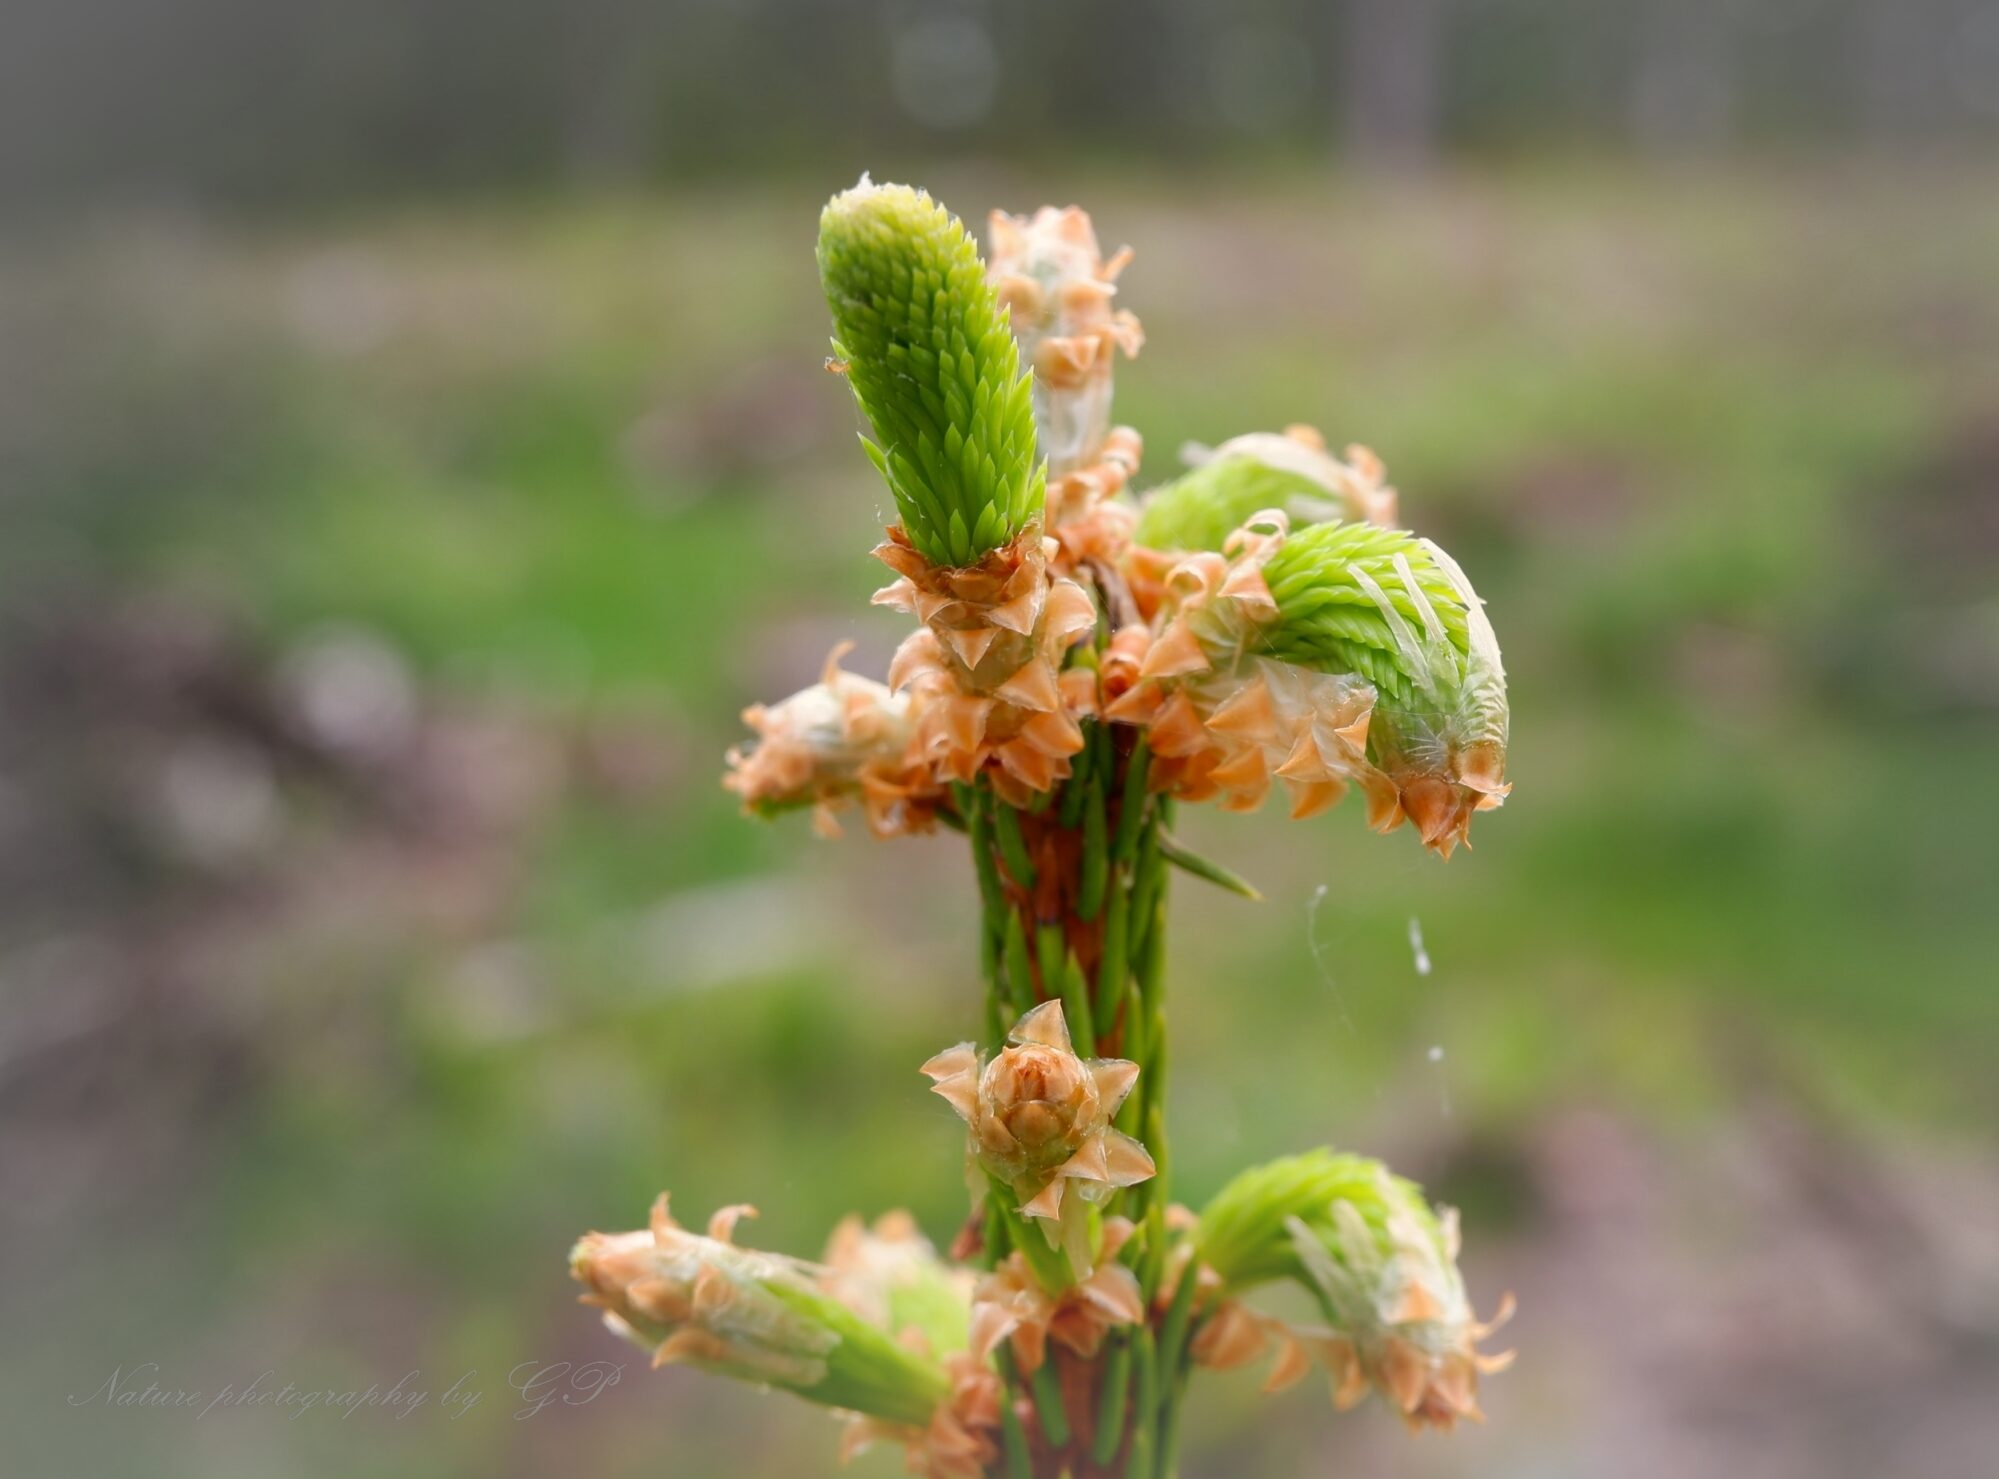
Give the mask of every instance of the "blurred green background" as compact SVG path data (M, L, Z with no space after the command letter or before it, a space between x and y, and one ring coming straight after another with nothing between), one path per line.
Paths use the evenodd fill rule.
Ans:
M1179 1196L1197 1204L1239 1165L1321 1141L1381 1154L1464 1209L1474 1300L1519 1291L1518 1370L1491 1383L1489 1427L1412 1444L1377 1406L1336 1419L1316 1386L1265 1403L1248 1373L1207 1382L1190 1412L1189 1474L1960 1476L1991 1472L1999 1363L1999 913L1999 20L1985 3L1580 6L1511 0L1243 8L851 5L348 8L337 21L209 0L166 37L140 6L32 7L5 64L0 310L0 1394L12 1472L40 1475L807 1475L833 1470L824 1416L635 1360L571 1303L562 1256L577 1231L634 1225L662 1185L689 1216L737 1199L764 1209L750 1241L811 1255L843 1212L909 1205L942 1243L962 1212L957 1125L912 1070L975 1022L970 869L951 835L890 847L742 820L716 782L741 706L806 683L837 639L878 673L901 626L866 604L887 497L854 447L849 396L820 370L827 333L811 255L818 203L861 171L920 181L968 218L1074 199L1139 256L1122 283L1150 338L1117 400L1163 481L1183 444L1303 420L1382 453L1410 521L1457 553L1490 603L1514 685L1513 799L1448 867L1343 808L1317 822L1190 816L1189 839L1262 885L1261 906L1177 883L1172 1114ZM92 1394L148 1362L162 1387L448 1385L472 1372L469 1413L115 1409ZM518 1421L517 1366L624 1360L617 1387Z

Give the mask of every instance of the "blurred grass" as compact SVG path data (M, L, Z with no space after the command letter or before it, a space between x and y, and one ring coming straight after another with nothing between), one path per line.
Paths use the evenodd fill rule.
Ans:
M1148 436L1148 481L1167 475L1179 444L1302 419L1383 454L1411 519L1457 552L1490 603L1515 684L1514 799L1448 869L1342 811L1310 826L1203 816L1186 830L1264 887L1261 908L1179 884L1175 1119L1182 1194L1196 1200L1245 1160L1318 1141L1404 1150L1427 1176L1466 1138L1498 1141L1552 1103L1608 1099L1689 1126L1711 1121L1772 1065L1843 1107L1962 1138L1996 1111L1990 986L1999 948L1993 548L1977 544L1999 459L1948 472L1999 414L1999 192L1988 179L1819 175L1483 178L1422 189L1319 183L1062 182L1141 255L1123 285L1151 340L1120 381L1120 413ZM635 1220L661 1184L692 1212L746 1196L767 1209L756 1238L809 1253L841 1211L912 1204L942 1240L959 1208L953 1132L910 1069L971 1024L964 866L948 837L899 855L741 822L713 782L738 707L804 682L841 635L878 666L898 633L864 598L879 578L864 555L887 501L851 445L844 390L817 372L825 335L809 251L816 201L749 193L435 212L284 228L186 227L15 248L3 274L23 345L47 366L8 443L24 472L4 572L18 610L81 586L162 591L229 613L274 652L337 622L393 643L435 697L548 715L634 714L670 741L671 783L647 806L575 795L533 831L501 947L531 1004L524 1026L481 1025L465 944L414 935L286 957L271 1072L233 1122L204 1193L174 1213L178 1277L129 1316L135 1326L222 1349L274 1280L320 1310L358 1264L401 1311L331 1342L351 1354L406 1326L426 1368L607 1349L566 1305L560 1254L574 1231ZM665 1378L614 1425L476 1423L378 1448L378 1473L646 1469L649 1438L670 1422L689 1474L753 1449L766 1472L817 1463L818 1420ZM1008 181L936 182L961 209L1035 203ZM286 1471L357 1473L299 1434ZM79 1371L93 1345L53 1335L45 1370ZM1419 918L1436 973L1413 971L1409 920ZM739 960L687 932L746 937Z

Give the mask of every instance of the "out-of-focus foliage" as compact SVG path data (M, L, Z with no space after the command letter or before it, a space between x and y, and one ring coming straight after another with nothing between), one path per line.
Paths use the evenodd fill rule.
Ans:
M1262 0L1218 7L1200 0L1012 0L1004 6L872 0L350 0L335 8L270 5L261 1L15 0L0 63L0 201L72 203L111 191L143 198L297 201L438 188L660 177L726 179L754 171L875 169L916 179L920 159L967 152L1049 162L1170 155L1263 168L1274 158L1354 157L1400 167L1452 153L1701 154L1752 146L1988 145L1999 126L1999 36L1985 0Z
M4 1176L9 1188L0 1413L23 1472L402 1475L812 1472L827 1437L812 1414L638 1370L594 1406L511 1422L514 1363L623 1355L576 1316L561 1261L579 1220L620 1227L664 1185L687 1207L759 1202L755 1245L811 1257L841 1214L909 1204L942 1244L960 1196L932 1174L960 1139L912 1067L961 1031L976 974L957 839L893 850L741 824L715 777L745 701L810 681L834 639L858 637L852 668L878 673L903 623L863 606L889 496L851 450L851 397L826 374L810 205L853 173L806 190L741 188L557 208L443 206L313 225L238 227L177 213L7 251L0 264L5 664ZM1674 1345L1636 1381L1626 1353L1656 1335L1628 1304L1558 1314L1606 1240L1655 1314L1695 1273L1633 1244L1687 1228L1702 1261L1773 1192L1758 1174L1606 1230L1586 1216L1659 1178L1653 1161L1603 1175L1617 1115L1744 1157L1759 1097L1786 1083L1906 1144L1976 1143L1995 1113L1990 1016L1999 789L1991 486L1999 475L1999 193L1979 174L1747 171L1643 179L1546 172L1387 188L1315 177L1090 176L930 178L967 207L1085 199L1107 240L1141 248L1120 286L1171 353L1120 369L1119 419L1215 441L1292 418L1380 449L1414 521L1462 559L1506 630L1516 797L1447 868L1349 828L1187 817L1185 842L1250 874L1265 904L1176 883L1176 1176L1196 1206L1238 1165L1330 1139L1385 1154L1502 1239L1509 1211L1523 1236L1470 1280L1523 1293L1509 1417L1420 1462L1622 1473L1628 1405L1725 1368ZM490 1397L463 1421L82 1414L63 1406L126 1360L208 1388L262 1371L342 1384L479 1369ZM1190 1474L1297 1473L1320 1403L1253 1409L1248 1380L1191 1411ZM1952 1388L1868 1369L1867 1392L1926 1417ZM1806 1262L1816 1312L1865 1295L1857 1264ZM1827 1388L1764 1402L1778 1360L1756 1346L1758 1414L1824 1412ZM1364 1421L1352 1431L1356 1471L1414 1461ZM1747 1265L1757 1325L1788 1269ZM1176 449L1154 436L1142 483L1174 474ZM1600 1367L1619 1402L1578 1400Z

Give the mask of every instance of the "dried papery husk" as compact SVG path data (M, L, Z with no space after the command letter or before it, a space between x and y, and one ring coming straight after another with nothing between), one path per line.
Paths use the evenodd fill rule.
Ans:
M823 1260L822 1289L865 1319L904 1341L917 1341L937 1356L965 1348L967 1337L966 1323L974 1278L970 1271L945 1263L907 1210L885 1213L870 1225L857 1216L848 1216L833 1230Z
M755 744L730 749L723 786L743 799L745 810L764 813L810 805L821 835L838 835L837 811L858 802L874 835L885 837L931 830L943 792L915 749L917 723L910 699L881 684L841 670L840 660L854 645L843 641L828 655L820 681L774 705L752 705L741 716L758 737Z
M984 1357L961 1351L946 1356L943 1363L952 1389L927 1426L900 1425L858 1415L850 1420L843 1431L839 1457L843 1465L879 1442L891 1442L904 1448L906 1472L924 1479L984 1479L1000 1456L999 1437L1004 1389L998 1373Z
M1151 646L1152 636L1150 627L1140 621L1117 628L1100 655L1098 667L1100 698L1107 709L1139 685L1144 662Z
M1332 1338L1331 1331L1299 1326L1255 1309L1240 1299L1221 1300L1206 1316L1187 1349L1194 1364L1218 1371L1237 1369L1268 1357L1272 1360L1260 1390L1274 1395L1294 1385L1311 1372L1316 1344Z
M1257 1310L1228 1292L1229 1286L1218 1272L1199 1258L1198 1221L1186 1208L1177 1205L1167 1210L1167 1228L1182 1235L1169 1256L1154 1299L1155 1310L1164 1315L1178 1299L1181 1280L1191 1276L1197 1281L1189 1303L1197 1326L1187 1352L1195 1364L1214 1370L1233 1370L1275 1353L1262 1390L1270 1394L1291 1386L1312 1368L1308 1338L1333 1332L1309 1330Z
M1007 802L1021 806L1069 775L1084 738L1062 686L1062 660L1069 647L1096 623L1096 606L1082 586L1048 568L1058 546L1035 526L972 568L934 567L894 529L875 552L899 577L875 594L874 602L910 613L925 624L899 647L889 671L890 688L910 691L916 717L914 749L938 780L967 782L984 773Z
M1151 1178L1157 1168L1141 1143L1113 1127L1112 1120L1137 1081L1139 1065L1123 1059L1084 1059L1074 1053L1060 1001L1048 1001L1028 1011L1012 1026L1006 1048L984 1063L973 1044L963 1043L927 1061L921 1070L968 1125L968 1153L980 1171L1012 1189L1021 1215L1040 1221L1052 1245L1064 1246L1078 1274L1087 1272L1092 1253L1087 1240L1087 1206L1106 1202L1115 1191Z
M1353 675L1320 673L1254 655L1276 610L1260 571L1289 528L1282 511L1260 512L1233 535L1226 552L1198 552L1178 558L1159 579L1157 634L1126 638L1115 681L1124 689L1104 710L1109 718L1146 725L1153 760L1153 785L1186 801L1216 801L1224 810L1254 811L1279 781L1289 790L1294 816L1309 816L1337 801L1350 781L1369 782L1366 741L1375 690Z
M1387 784L1366 758L1367 733L1375 699L1372 687L1351 675L1318 673L1262 658L1242 660L1232 672L1187 675L1153 723L1154 751L1169 756L1161 781L1187 800L1215 800L1225 811L1257 810L1273 785L1283 785L1294 820L1312 816L1336 803L1352 783L1376 792ZM1176 779L1173 763L1185 766Z
M1166 579L1186 555L1185 551L1156 549L1138 541L1126 546L1118 567L1139 617L1148 623L1158 620L1164 603Z
M1100 461L1110 424L1114 361L1118 353L1134 357L1143 343L1143 331L1135 314L1113 307L1117 278L1133 255L1128 248L1105 260L1088 213L1074 206L1063 209L1043 207L1031 217L1016 217L995 210L990 217L988 275L1000 304L1009 311L1013 331L1034 374L1033 402L1039 447L1053 480Z
M1129 502L1116 501L1138 469L1143 451L1142 440L1134 429L1120 425L1111 431L1097 460L1088 466L1050 479L1047 490L1046 515L1049 529L1058 542L1057 569L1072 569L1089 560L1114 569L1130 544L1139 513Z
M1007 1256L976 1286L971 1319L971 1351L984 1359L1006 1341L1023 1373L1034 1373L1046 1361L1051 1340L1085 1359L1094 1358L1110 1331L1145 1320L1144 1298L1137 1277L1116 1255L1132 1235L1133 1225L1126 1217L1105 1218L1092 1269L1087 1276L1059 1290L1048 1290L1036 1280L1026 1259L1018 1251Z
M1175 1204L1166 1213L1166 1226L1180 1237L1167 1261L1154 1301L1155 1309L1164 1314L1178 1299L1180 1280L1191 1276L1197 1281L1190 1303L1197 1329L1187 1348L1190 1359L1197 1365L1220 1371L1236 1369L1275 1353L1261 1390L1268 1394L1284 1390L1310 1372L1312 1361L1311 1339L1332 1336L1330 1329L1305 1328L1258 1310L1229 1293L1229 1285L1216 1270L1200 1259L1199 1219L1186 1208Z

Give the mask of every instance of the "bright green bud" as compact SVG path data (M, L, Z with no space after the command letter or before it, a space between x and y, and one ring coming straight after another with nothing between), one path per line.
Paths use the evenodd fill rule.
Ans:
M1292 1217L1287 1223L1308 1287L1314 1293L1334 1335L1321 1348L1333 1374L1336 1405L1350 1406L1372 1388L1393 1404L1413 1431L1430 1425L1447 1430L1461 1419L1483 1420L1477 1401L1479 1377L1508 1368L1513 1353L1487 1355L1478 1344L1511 1316L1510 1295L1490 1323L1473 1315L1458 1266L1458 1227L1454 1210L1433 1211L1413 1184L1380 1170L1376 1197L1335 1200L1320 1218Z
M1337 1405L1349 1406L1371 1389L1381 1392L1412 1427L1449 1427L1461 1418L1478 1418L1478 1376L1503 1369L1512 1357L1483 1355L1477 1345L1510 1314L1510 1299L1492 1323L1473 1316L1459 1270L1456 1213L1428 1205L1419 1187L1373 1160L1321 1150L1245 1171L1218 1194L1199 1220L1198 1255L1232 1290L1279 1277L1291 1277L1315 1297L1329 1328L1300 1334L1331 1370Z
M888 484L910 543L933 564L962 568L1012 541L1042 510L1045 477L1037 459L1031 376L1021 373L1018 348L971 238L959 221L921 192L899 185L875 185L866 180L829 201L821 217L817 259L835 327L834 347L876 438L863 445Z
M1349 447L1344 461L1329 455L1316 431L1298 425L1281 434L1253 433L1226 441L1186 475L1148 494L1134 536L1139 545L1169 551L1222 550L1230 534L1256 513L1273 509L1285 512L1293 528L1334 520L1367 521L1390 526L1396 519L1396 494L1384 481L1380 462L1365 447Z
M1367 735L1367 757L1396 785L1396 806L1413 821L1426 845L1446 855L1466 835L1473 812L1499 805L1509 789L1503 778L1510 716L1500 649L1481 602L1455 561L1431 541L1371 524L1326 523L1295 532L1271 555L1262 572L1278 612L1258 633L1264 654L1317 672L1358 675L1373 685L1378 696Z
M1133 536L1138 545L1168 551L1220 550L1230 534L1252 515L1266 509L1283 509L1295 524L1314 522L1309 513L1310 500L1323 500L1323 490L1302 476L1249 457L1215 458L1148 494Z
M1425 845L1446 856L1466 838L1473 813L1500 805L1508 790L1504 775L1509 710L1500 651L1479 599L1455 562L1434 543L1395 528L1396 496L1373 453L1355 445L1334 459L1311 428L1293 427L1282 435L1258 433L1227 442L1193 473L1150 496L1135 532L1139 546L1156 550L1224 552L1233 562L1228 585L1210 593L1194 559L1186 625L1163 633L1164 651L1148 659L1157 670L1240 674L1245 659L1273 659L1279 668L1261 675L1231 721L1236 741L1275 747L1263 764L1298 788L1296 815L1306 814L1337 795L1339 782L1359 778L1368 791L1370 823L1382 831L1412 820ZM1213 717L1237 695L1226 686L1189 678L1197 713ZM1253 787L1263 774L1240 755L1213 772ZM1189 636L1201 646L1204 665L1185 650ZM1333 719L1337 744L1315 731Z
M1462 687L1472 655L1469 617L1477 598L1454 584L1434 545L1405 532L1356 523L1322 523L1293 532L1273 554L1262 572L1278 608L1277 620L1264 630L1266 654L1316 671L1358 674L1372 683L1383 701L1408 708L1428 694L1438 701Z
M914 1427L925 1426L952 1390L945 1371L819 1288L810 1267L788 1257L735 1246L731 1237L735 1219L749 1209L731 1207L715 1215L706 1237L683 1229L670 1216L664 1194L655 1205L649 1229L612 1235L591 1233L578 1242L571 1256L572 1275L591 1290L585 1298L602 1308L610 1328L652 1353L655 1365L682 1362L725 1376L788 1390L815 1403Z
M1397 1182L1377 1160L1320 1149L1244 1170L1219 1192L1200 1215L1198 1245L1200 1261L1214 1270L1231 1290L1238 1291L1280 1278L1302 1278L1303 1270L1287 1224L1293 1218L1325 1222L1335 1201L1350 1203L1378 1226L1385 1226L1386 1206L1382 1193L1383 1178ZM1401 1186L1414 1193L1414 1186L1402 1181Z

